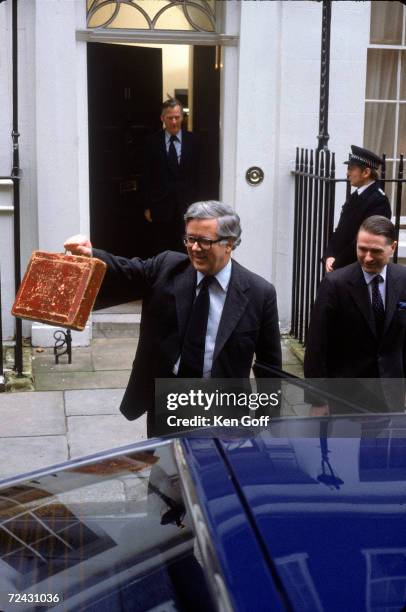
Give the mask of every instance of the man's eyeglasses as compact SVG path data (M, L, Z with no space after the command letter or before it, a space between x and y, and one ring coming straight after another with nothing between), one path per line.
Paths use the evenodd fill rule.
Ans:
M214 240L206 238L189 235L184 235L183 241L186 247L193 247L196 242L201 250L210 250L212 245L228 239L226 238L219 238Z

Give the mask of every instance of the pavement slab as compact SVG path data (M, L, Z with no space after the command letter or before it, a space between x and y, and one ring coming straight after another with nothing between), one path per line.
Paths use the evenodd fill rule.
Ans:
M53 390L85 389L122 388L127 385L130 375L130 370L117 370L115 371L79 372L51 373L38 373L35 377L35 386L38 391Z
M303 366L302 366L299 361L297 364L289 364L285 363L283 364L283 368L287 373L295 375L295 376L303 378Z
M282 358L284 370L286 365L301 365L301 363L297 357L290 349L282 339L281 348L282 346Z
M94 371L92 356L92 352L90 347L73 347L72 352L72 364L67 363L67 355L64 355L59 358L59 364L55 364L55 357L53 353L53 349L44 349L43 352L33 351L32 364L32 368L34 376L41 373L58 373L82 371Z
M68 449L67 440L65 435L52 436L18 437L2 438L0 442L0 479L28 472L48 466L66 461L68 458Z
M25 392L9 394L0 394L0 438L9 437L35 436L61 435L66 434L66 427L63 400L63 394L59 391L54 392Z
M112 338L108 339L101 338L93 340L92 345L93 364L95 370L131 370L138 342L138 338Z
M71 458L83 456L96 452L129 444L146 439L146 414L134 421L129 421L120 414L118 415L100 415L96 418L91 416L72 416L68 417L68 441Z
M60 365L55 365L52 349L46 349L42 352L33 351L33 366L36 392L0 393L0 478L45 467L55 463L132 443L146 438L146 415L135 421L129 421L119 413L119 406L129 378L138 339L131 337L118 338L94 338L90 347L73 347L73 364L66 364L66 358L62 356ZM291 339L282 338L284 369L299 376L304 376L300 359L291 351ZM288 392L286 414L306 414L308 407L303 404L302 390L293 389ZM127 501L137 494L131 490L133 482L125 485L125 496ZM133 312L134 306L128 305L128 313Z
M106 414L111 414L115 415L119 414L119 408L125 389L102 389L64 391L65 403L66 416L88 416Z

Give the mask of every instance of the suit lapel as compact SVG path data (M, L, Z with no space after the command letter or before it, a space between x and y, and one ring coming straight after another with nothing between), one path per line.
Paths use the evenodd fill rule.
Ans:
M233 261L231 276L226 298L217 334L213 356L213 364L214 362L239 321L246 308L248 301L247 293L250 286L243 277L237 263Z
M180 342L182 342L184 336L192 305L195 297L196 287L196 272L190 264L186 269L183 274L176 275L174 281L174 288Z
M182 134L181 155L180 160L180 164L179 165L181 169L185 164L188 155L189 149L189 141L187 132L183 131Z
M349 281L349 291L356 305L360 310L366 321L372 333L376 336L376 327L372 309L371 301L369 296L368 287L366 282L360 265L356 264L354 267L354 273Z
M394 269L391 264L388 264L387 270L386 281L387 288L386 289L385 319L384 324L384 332L385 334L392 320L400 294L400 278L394 275Z
M160 142L159 153L162 166L160 167L165 168L169 167L168 157L167 153L165 135L165 130L162 130L160 134Z

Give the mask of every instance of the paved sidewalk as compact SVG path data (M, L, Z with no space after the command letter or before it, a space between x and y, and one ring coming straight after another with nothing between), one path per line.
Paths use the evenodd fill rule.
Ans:
M0 394L0 479L106 449L124 445L146 438L146 420L144 416L134 421L127 421L118 410L129 376L138 338L117 338L97 338L92 341L91 347L73 348L73 363L55 365L52 349L43 350L33 349L33 371L36 391ZM283 346L284 369L298 376L302 375L301 363L284 341Z

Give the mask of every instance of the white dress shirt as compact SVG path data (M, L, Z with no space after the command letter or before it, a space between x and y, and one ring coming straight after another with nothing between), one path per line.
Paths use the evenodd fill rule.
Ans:
M385 307L386 297L386 281L387 267L386 264L380 273L379 273L383 279L383 282L380 282L378 286L379 287L379 291L381 295L384 307ZM368 286L368 290L370 299L372 305L372 287L371 283L377 274L372 274L362 270L366 282Z
M232 264L231 258L228 263L214 276L215 280L209 286L209 298L210 302L207 329L205 343L205 347L203 371L203 378L210 378L213 360L214 347L223 310L231 276ZM196 296L199 294L201 282L205 276L199 271L197 271L197 279ZM176 375L178 371L180 360L180 355L173 369L173 373Z
M178 130L180 131L175 135L178 140L174 140L174 144L178 159L178 163L180 163L181 154L182 146L182 130ZM166 150L168 154L169 152L170 140L172 135L167 131L165 129L165 138Z

